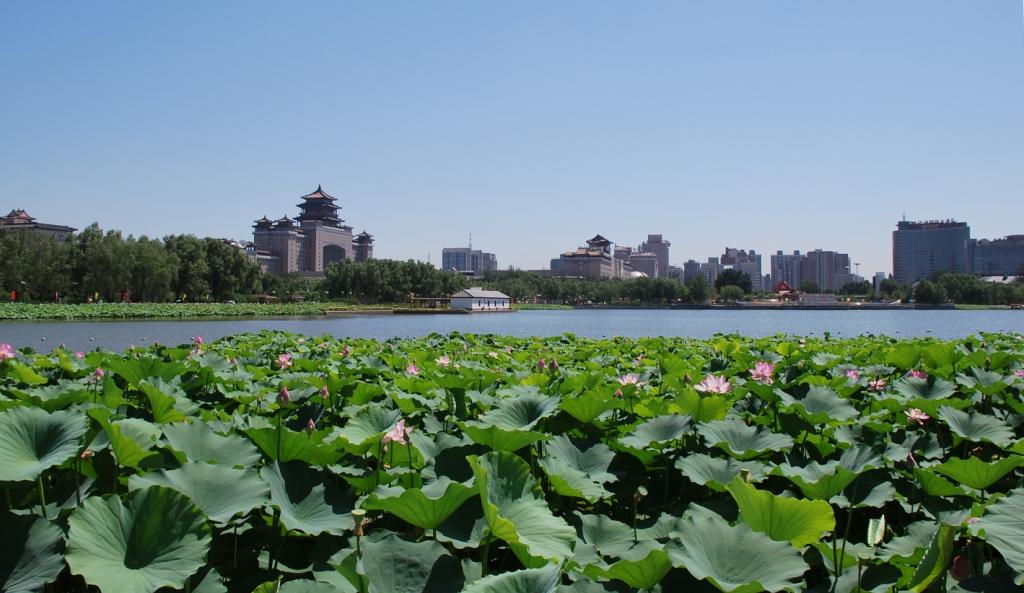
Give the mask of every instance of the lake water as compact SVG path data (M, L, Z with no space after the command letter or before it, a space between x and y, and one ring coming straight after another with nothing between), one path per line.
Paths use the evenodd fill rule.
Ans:
M91 350L95 348L122 350L133 344L146 345L158 341L165 344L186 343L198 335L207 340L244 332L256 332L264 328L313 335L329 334L339 337L377 338L416 337L438 332L489 333L519 336L548 336L568 333L595 338L619 336L673 336L708 337L718 333L738 333L750 336L762 336L780 333L798 335L819 335L827 331L837 337L850 337L864 334L882 334L898 337L931 336L941 338L955 338L983 332L1003 332L1024 333L1024 312L1009 310L787 311L753 310L558 310L472 315L359 315L325 318L300 318L189 320L0 322L0 341L47 351L62 343L71 350Z

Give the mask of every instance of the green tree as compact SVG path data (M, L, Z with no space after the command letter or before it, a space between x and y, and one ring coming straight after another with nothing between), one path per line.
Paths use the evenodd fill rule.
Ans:
M708 298L709 294L709 289L706 281L703 276L699 275L685 282L685 286L688 292L690 302L697 303L705 302Z
M752 289L752 282L750 277L747 273L735 268L731 268L720 271L714 283L715 289L719 291L726 286L737 286L745 293L750 293Z
M745 293L739 286L729 284L722 287L718 292L718 302L737 302L744 299Z
M164 243L168 251L176 257L178 264L177 275L172 284L176 299L192 301L207 300L210 290L208 282L209 272L204 241L190 235L165 236Z
M873 290L872 284L867 281L857 281L855 282L849 282L843 285L838 292L841 294L854 295L868 295L872 294Z
M916 303L936 305L945 303L947 300L947 293L945 289L941 284L926 280L922 280L913 288L913 298Z
M805 281L801 283L799 290L804 293L813 294L821 293L821 289L818 284L812 281Z

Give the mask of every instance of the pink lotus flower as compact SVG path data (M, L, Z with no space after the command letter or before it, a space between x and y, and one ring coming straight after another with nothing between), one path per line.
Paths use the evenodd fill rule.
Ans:
M80 455L80 459L85 460L87 460L93 457L94 457L95 453L90 449L85 449Z
M0 362L2 362L14 358L15 356L14 350L12 345L8 343L0 344Z
M440 366L446 368L451 365L451 359L447 355L443 355L435 359L435 362Z
M849 369L845 372L845 376L855 382L859 380L860 376L859 372L854 369Z
M94 372L93 376L97 382L103 379L105 375L105 371L101 368L97 367Z
M614 396L617 398L621 398L623 397L623 393L621 389L621 387L614 392Z
M498 358L498 353L494 351L490 351L489 353L488 351L488 356L491 358Z
M320 388L319 393L320 397L325 400L327 400L328 399L330 395L328 387L325 385Z
M349 346L345 345L347 346L344 346L340 353L342 357L347 357L351 354L351 350Z
M927 380L928 376L926 372L920 370L914 369L915 370L910 370L907 374L908 377L914 379Z
M879 392L883 391L887 381L883 378L878 378L868 382L868 388L874 391Z
M1019 369L1014 372L1014 374L1017 378L1018 377L1024 378L1024 369Z
M401 444L408 444L407 436L413 431L413 427L406 427L404 419L400 419L384 436L382 439L382 443L386 444L390 442L395 442Z
M409 363L406 368L405 372L410 375L419 375L420 371L419 367L414 364L416 363Z
M204 341L202 337L197 335L192 338L193 342L195 346L199 347L203 345Z
M288 368L292 366L292 359L291 355L287 353L283 353L278 356L276 360L277 364L281 369Z
M694 389L701 392L712 393L727 393L731 390L731 386L729 382L726 378L714 375L709 373L700 383L694 386Z
M623 386L628 385L640 386L644 383L640 381L639 375L634 373L629 373L618 378L618 382Z
M754 381L766 384L773 384L773 376L775 369L774 365L771 362L760 361L755 364L755 368L751 372L751 376Z
M85 357L85 353L81 351L77 351L76 353L75 351L75 357L78 359L82 359Z
M279 391L278 396L278 403L283 404L287 403L291 401L290 394L286 386L282 385Z
M545 370L547 369L547 365L546 360L542 358L538 361L537 366L538 370Z
M904 411L905 414L909 420L915 422L919 425L923 425L927 421L931 419L931 418L928 414L921 410L916 408L912 408Z
M557 372L559 370L559 366L557 362L557 360L553 359L552 360L549 365L549 370L553 372Z
M306 429L307 433L311 433L315 431L316 428L314 420L311 418L307 420Z

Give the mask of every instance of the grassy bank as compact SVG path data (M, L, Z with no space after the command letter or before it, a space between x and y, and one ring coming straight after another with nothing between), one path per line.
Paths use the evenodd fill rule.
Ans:
M205 317L306 316L322 315L328 310L366 310L389 309L393 305L358 305L328 302L324 303L277 303L269 304L247 303L228 304L218 303L104 303L82 304L38 304L6 303L0 304L0 320L79 320L102 319L189 318Z
M516 310L571 310L574 308L570 305L554 304L542 304L518 303L511 306Z

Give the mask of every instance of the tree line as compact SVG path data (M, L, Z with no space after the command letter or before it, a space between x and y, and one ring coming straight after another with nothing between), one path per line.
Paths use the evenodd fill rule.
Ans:
M82 302L93 301L115 302L125 300L145 302L188 301L222 301L244 297L262 291L264 276L257 265L235 246L218 239L181 235L170 236L160 239L125 237L118 231L103 231L95 223L64 242L35 232L10 231L0 232L0 285L6 293L14 292L18 300Z

